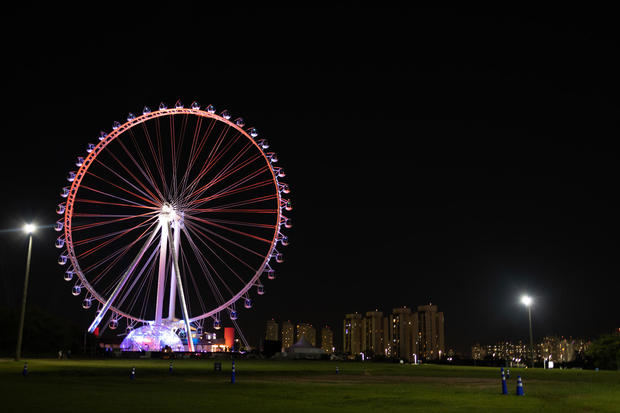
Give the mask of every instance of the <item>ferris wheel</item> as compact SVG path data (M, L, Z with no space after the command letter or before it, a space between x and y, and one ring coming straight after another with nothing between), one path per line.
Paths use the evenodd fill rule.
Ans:
M208 319L217 330L224 314L234 321L238 316L237 305L252 308L251 293L264 294L263 278L274 279L273 261L283 262L283 254L276 248L289 244L283 229L292 227L291 220L283 214L291 210L291 201L282 197L290 192L288 185L279 180L285 176L283 169L276 166L278 158L255 128L247 128L242 118L231 119L230 113L225 110L217 114L213 104L203 109L195 101L188 109L179 101L171 109L162 103L157 110L143 109L142 115L128 114L126 123L114 122L111 133L101 132L97 143L88 143L85 156L77 156L77 170L68 173L67 179L70 184L62 189L61 196L66 199L56 207L62 218L55 223L55 230L62 233L56 240L56 247L62 250L57 263L66 267L64 279L74 283L71 294L82 297L82 308L97 308L97 313L88 331L92 333L105 319L110 329L117 329L123 319L129 332L140 326L175 326L182 332L200 331ZM194 350L191 338L187 343L190 351Z

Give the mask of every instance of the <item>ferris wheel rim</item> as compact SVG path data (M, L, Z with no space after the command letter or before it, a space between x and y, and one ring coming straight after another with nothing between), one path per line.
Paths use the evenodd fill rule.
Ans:
M93 299L103 304L106 300L91 284L84 275L74 250L72 231L73 209L75 205L77 194L83 179L95 159L106 147L132 128L153 119L177 115L192 115L215 120L235 129L258 149L260 154L267 165L275 191L275 198L278 206L275 210L275 225L269 248L261 264L253 275L241 289L228 300L205 313L189 318L190 322L194 322L206 319L227 310L231 311L235 305L256 283L267 267L274 253L280 231L280 225L282 221L282 199L279 188L280 183L268 156L258 143L252 138L248 132L234 122L212 112L196 108L175 107L155 110L135 117L118 126L105 136L84 159L71 183L65 203L65 208L63 220L67 256L81 284L88 292ZM109 309L119 316L138 323L150 323L154 321L136 316L113 305Z

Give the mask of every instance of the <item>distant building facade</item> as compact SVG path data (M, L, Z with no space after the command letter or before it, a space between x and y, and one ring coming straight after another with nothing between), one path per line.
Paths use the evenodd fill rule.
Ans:
M560 363L573 361L579 356L584 354L589 345L589 341L582 339L547 336L534 345L534 355L537 361L548 360ZM483 345L477 344L472 347L472 358L475 360L504 360L518 362L522 362L529 358L529 343L525 343L521 341L514 343L507 341L503 341L489 345Z
M361 345L362 343L362 316L358 313L346 314L343 324L343 352L347 354L356 356L360 354L362 349Z
M446 356L445 343L445 325L443 312L439 312L437 305L430 304L417 307L416 313L406 306L396 308L386 317L378 310L366 312L364 316L358 313L346 314L343 326L343 351L351 356L356 356L361 353L371 357L379 355L410 361L417 359L438 359Z
M266 321L265 340L274 341L278 341L279 339L279 326L277 322L273 319Z
M417 307L417 314L414 316L416 325L414 329L417 333L415 353L420 357L428 359L438 359L445 355L445 337L444 316L443 312L438 312L437 305L428 304Z
M326 354L332 354L334 350L333 332L329 326L324 326L321 330L321 349L325 351Z
M301 323L296 326L297 329L296 334L296 341L300 340L302 336L306 338L306 340L310 343L312 347L316 347L316 330L312 324L306 323Z
M385 354L384 318L382 312L375 310L366 313L362 321L361 350L366 356L381 355Z
M282 324L281 336L282 344L282 351L284 351L295 343L294 326L290 321L284 321Z

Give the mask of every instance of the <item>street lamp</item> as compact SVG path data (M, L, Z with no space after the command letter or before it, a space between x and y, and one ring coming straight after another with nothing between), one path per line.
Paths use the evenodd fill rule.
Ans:
M23 230L29 237L27 255L23 295L22 302L22 306L19 325L15 360L19 361L21 357L21 353L23 334L24 321L25 315L27 295L28 284L30 269L32 246L32 235L36 228L34 224L30 223L24 225Z
M521 303L525 305L528 309L529 323L530 347L530 355L532 366L533 368L534 364L534 351L533 334L532 325L531 306L533 302L533 299L529 296L524 294L521 298Z

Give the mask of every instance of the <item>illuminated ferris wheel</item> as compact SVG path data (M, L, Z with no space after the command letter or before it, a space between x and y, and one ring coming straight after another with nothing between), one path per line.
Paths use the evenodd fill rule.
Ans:
M86 155L77 157L77 170L68 173L69 186L63 188L61 195L66 200L57 206L57 213L64 216L54 226L61 233L55 245L62 250L58 263L66 267L65 280L74 282L72 294L79 297L85 291L81 307L98 309L88 331L92 333L105 319L110 329L116 329L123 319L129 334L138 326L170 329L183 333L202 330L206 320L212 320L214 328L219 329L223 313L233 320L237 320L239 304L249 309L252 305L251 291L261 296L264 292L262 278L275 279L272 261L283 262L283 255L276 248L289 242L282 229L291 227L291 220L282 214L291 209L291 202L281 196L289 193L288 185L279 181L285 172L276 165L278 159L255 128L246 128L243 118L232 119L228 110L217 113L212 104L202 110L196 101L186 109L179 100L172 109L162 103L157 111L144 107L142 115L129 114L125 123L115 122L110 133L101 132L98 144L88 143ZM189 350L194 351L192 340L187 340Z

